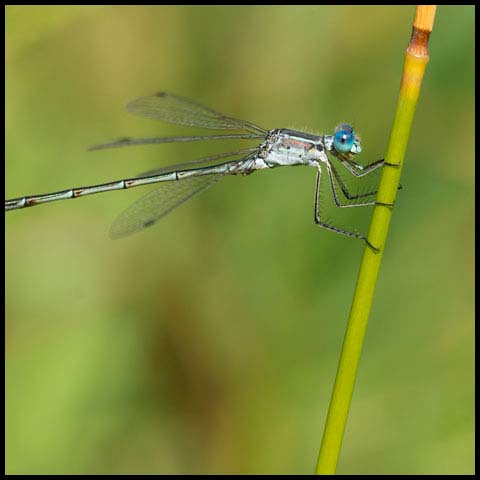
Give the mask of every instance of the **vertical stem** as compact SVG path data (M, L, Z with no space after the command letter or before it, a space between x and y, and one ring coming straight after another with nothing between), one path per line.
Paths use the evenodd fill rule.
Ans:
M362 260L358 277L330 404L316 470L316 474L335 474L337 466L363 344L374 295L377 279L393 208L382 205L375 205L368 236L370 243L379 249L380 253L374 253L372 249L366 246ZM436 6L417 6L410 43L406 51L399 97L385 160L386 164L383 169L376 201L386 204L393 204L397 194L403 163L423 76L428 60L428 41L435 15Z

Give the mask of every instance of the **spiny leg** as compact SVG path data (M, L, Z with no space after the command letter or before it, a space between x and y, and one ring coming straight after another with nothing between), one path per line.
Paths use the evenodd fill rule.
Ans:
M333 193L336 206L342 208L342 207L363 206L371 205L376 202L365 202L357 203L346 205L341 204L336 193L335 182L334 184L333 175L338 183L345 197L349 200L353 200L369 196L376 195L377 191L368 192L363 194L353 195L348 191L347 187L341 178L334 166L330 162L327 165L327 170L329 174L331 188Z
M340 161L351 174L357 177L361 177L368 174L375 170L381 166L388 166L398 168L400 165L388 163L381 159L364 166L359 164L350 158L342 158L338 157Z
M329 176L331 188L336 206L340 208L356 207L363 206L380 205L384 206L393 207L393 204L389 204L381 202L374 201L362 202L347 204L342 204L338 198L336 191L335 184L333 177L334 176L338 183L345 197L349 200L354 200L375 195L377 192L377 190L357 195L352 195L348 190L344 182L340 176L336 169L330 162L326 164Z
M351 159L337 157L340 161L351 174L357 177L361 177L370 173L380 167L384 165L384 160L382 159L373 162L367 165L363 166L357 163Z
M373 246L363 234L348 231L322 221L320 218L319 205L320 184L321 176L321 168L317 169L316 186L315 192L314 211L314 218L315 224L321 227L334 232L353 238L357 238L365 241L368 246L377 254L380 250Z

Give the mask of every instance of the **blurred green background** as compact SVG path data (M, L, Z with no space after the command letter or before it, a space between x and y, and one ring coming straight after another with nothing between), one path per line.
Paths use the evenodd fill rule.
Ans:
M105 194L6 214L6 472L10 474L145 473L313 473L362 251L363 244L313 226L314 170L301 168L257 173L246 178L230 178L176 211L153 228L123 240L110 241L107 229L117 214L150 188ZM383 157L399 88L404 51L410 38L414 7L282 6L8 7L6 13L6 198L116 180L153 168L232 148L225 145L170 145L87 152L86 146L122 136L192 134L192 129L171 126L130 115L122 108L129 99L163 90L183 95L231 115L269 127L289 127L327 133L342 120L353 122L362 136L364 163ZM428 64L406 160L400 195L390 230L338 470L342 474L472 474L474 466L474 7L438 7Z

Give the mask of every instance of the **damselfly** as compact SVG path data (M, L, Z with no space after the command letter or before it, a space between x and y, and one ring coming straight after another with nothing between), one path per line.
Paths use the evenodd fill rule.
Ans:
M135 177L97 185L70 189L46 194L26 196L5 201L5 211L18 209L58 200L76 198L81 196L151 184L167 182L139 199L122 213L112 225L110 233L112 238L124 237L152 225L184 202L207 189L227 175L248 175L255 171L283 166L295 166L302 165L314 167L317 171L314 207L314 221L319 226L337 233L364 240L372 247L363 233L349 231L324 220L320 214L319 203L320 182L322 174L327 174L335 206L341 208L373 205L378 203L371 199L376 190L354 195L348 189L336 167L329 158L327 152L335 157L350 175L361 178L385 164L381 159L364 166L354 162L354 157L362 151L360 141L349 124L339 124L332 135L316 135L283 128L267 130L250 122L230 117L185 98L162 92L151 96L139 98L129 103L126 109L132 113L174 124L218 130L245 132L237 133L181 137L137 138L122 138L112 142L96 145L88 149L92 150L139 145L223 139L256 139L261 141L258 146L197 159L192 161L142 173ZM340 194L347 200L341 201Z

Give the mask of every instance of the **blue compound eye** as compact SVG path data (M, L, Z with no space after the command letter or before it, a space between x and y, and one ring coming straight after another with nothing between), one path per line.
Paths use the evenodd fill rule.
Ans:
M355 138L354 134L353 129L349 124L343 124L338 126L335 130L334 139L334 146L337 151L341 153L346 153L350 152L354 144Z

